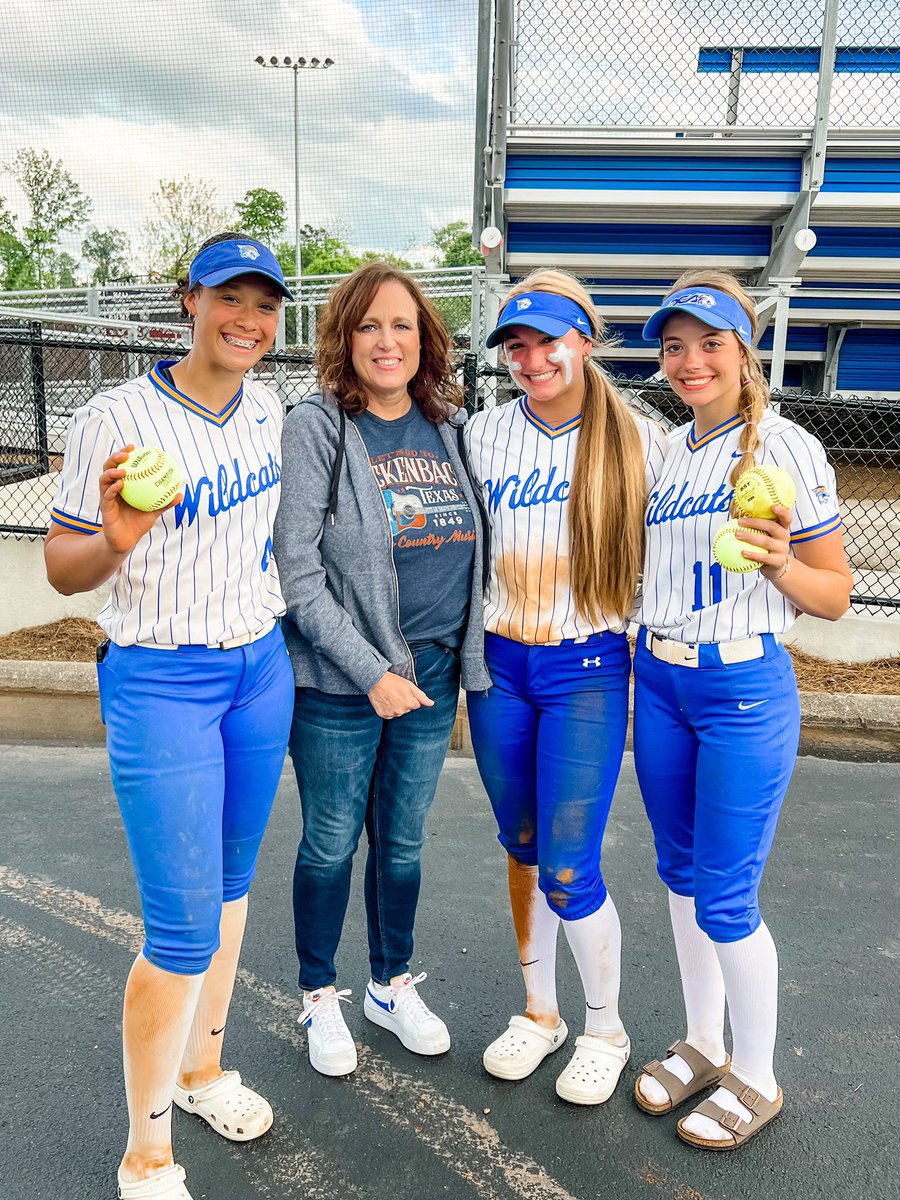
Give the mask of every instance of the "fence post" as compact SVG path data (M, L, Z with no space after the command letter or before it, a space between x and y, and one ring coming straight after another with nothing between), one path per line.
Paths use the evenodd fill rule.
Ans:
M35 416L36 449L38 461L42 474L49 473L49 454L46 403L44 358L42 336L42 328L40 322L29 322L29 350L32 392Z
M283 302L279 307L278 320L274 346L276 357L276 362L274 374L274 389L284 407L285 401L287 374L287 368L282 358L286 349L286 312Z
M91 348L88 352L89 360L89 378L92 392L97 393L102 390L102 367L101 350ZM97 287L88 287L86 294L86 300L87 314L92 317L100 317L99 293ZM99 335L99 327L94 332Z
M744 48L732 48L731 53L731 70L729 74L726 121L726 125L736 125L738 116L740 89L742 76Z
M479 408L477 388L478 376L478 357L476 353L468 352L463 357L463 389L465 407L470 416L475 414Z
M138 377L140 373L140 367L139 356L130 349L126 356L126 370L128 379L134 379ZM134 328L129 328L127 335L128 346L133 347L135 343L136 331Z

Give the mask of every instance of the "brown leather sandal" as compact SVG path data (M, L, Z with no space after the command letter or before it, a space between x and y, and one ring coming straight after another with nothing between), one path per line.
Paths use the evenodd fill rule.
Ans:
M744 1107L751 1111L753 1118L751 1122L746 1122L736 1114L726 1110L710 1099L702 1102L693 1112L713 1120L730 1133L732 1140L712 1140L703 1138L683 1128L685 1116L678 1122L677 1133L682 1140L695 1147L713 1150L734 1150L760 1131L764 1126L779 1116L783 1109L783 1094L780 1088L775 1101L768 1101L760 1093L730 1073L719 1082L719 1086L733 1093Z
M693 1071L692 1079L686 1084L666 1068L664 1062L654 1060L644 1065L641 1073L651 1076L664 1087L669 1096L668 1102L657 1104L650 1103L641 1093L639 1087L640 1075L634 1085L634 1099L639 1108L651 1115L662 1115L669 1112L711 1085L718 1083L730 1071L731 1060L729 1055L722 1066L716 1066L696 1049L683 1041L678 1041L668 1048L667 1059L673 1055L679 1055Z

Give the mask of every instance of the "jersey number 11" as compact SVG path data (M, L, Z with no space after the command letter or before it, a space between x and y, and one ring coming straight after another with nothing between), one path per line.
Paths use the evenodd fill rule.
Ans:
M709 565L708 569L711 597L704 598L704 584L707 570L704 563L698 560L693 564L694 586L694 601L692 611L698 611L704 608L721 603L723 596L723 569L719 563L715 562Z

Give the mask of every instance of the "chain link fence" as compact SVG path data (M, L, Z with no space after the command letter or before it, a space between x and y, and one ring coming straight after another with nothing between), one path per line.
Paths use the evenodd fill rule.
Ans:
M108 337L116 337L117 330L104 327L103 322L126 322L137 325L135 341L177 343L186 327L170 284L114 285L102 287L0 292L0 330L18 317L19 322L30 314L39 320L54 315L53 327L59 332L81 337L75 324L64 321L67 315L90 320L96 332ZM474 280L483 274L483 269L470 266L411 270L408 274L417 281L439 310L453 338L464 339L468 335ZM282 348L297 347L314 350L318 316L331 290L344 275L321 275L289 280L296 300L284 303L285 327Z
M856 583L852 598L854 611L900 618L900 514L896 499L900 492L900 403L882 399L793 392L774 396L781 414L809 431L823 443L836 474L842 512L844 541ZM616 382L632 405L667 428L684 423L684 407L665 382L618 376ZM468 406L472 412L483 406L508 402L518 394L505 368L492 367L471 354L464 357L464 373Z
M37 321L0 326L0 535L37 539L47 531L50 509L57 490L69 419L73 411L98 391L145 372L158 360L177 358L187 352L182 345L132 344L47 333ZM900 517L895 500L900 491L900 404L878 399L787 393L777 398L782 414L809 430L823 442L836 471L843 512L845 541L856 579L854 606L857 610L891 614L900 611ZM468 325L454 352L469 411L510 400L515 393L506 370L492 366L467 349ZM288 410L317 388L312 354L308 352L284 352L266 357L256 376L274 388ZM683 421L683 408L664 383L620 377L617 381L633 404L667 427Z
M606 0L517 0L515 14L514 77L512 127L571 126L689 129L729 127L810 128L814 121L826 0L751 0L741 5L723 5L720 0L675 0L670 5L622 4ZM870 0L841 0L838 23L830 124L842 128L889 128L900 124L900 18L896 6L872 4Z

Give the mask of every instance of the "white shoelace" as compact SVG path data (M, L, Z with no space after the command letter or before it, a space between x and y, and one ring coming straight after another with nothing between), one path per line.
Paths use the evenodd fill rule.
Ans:
M423 972L416 976L412 977L398 988L392 988L398 1007L401 1003L405 1010L416 1023L437 1019L416 990L416 985L424 981L427 977L427 973Z
M314 1016L317 1030L324 1042L336 1040L347 1041L350 1035L340 1010L340 1002L350 1003L351 988L338 991L322 992L317 999L311 999L307 1001L298 1019L301 1024L305 1024L310 1015Z

